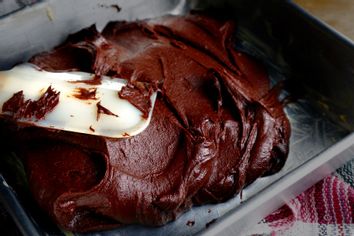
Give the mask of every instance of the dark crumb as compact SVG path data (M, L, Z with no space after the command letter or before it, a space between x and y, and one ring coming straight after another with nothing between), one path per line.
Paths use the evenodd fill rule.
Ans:
M106 5L104 4L99 4L100 7L105 8L112 8L116 10L118 12L122 11L121 10L121 7L117 4Z
M125 137L130 137L130 135L129 134L125 132L122 136Z
M208 228L211 224L215 223L217 219L214 219L212 220L206 224L206 228Z
M76 98L83 100L97 100L96 94L97 88L88 88L90 89L82 88L75 88L73 96Z
M208 209L208 213L211 213L212 210L210 209Z
M101 105L100 102L100 101L96 104L97 108L97 118L95 119L99 120L101 114L111 115L117 117L119 116L113 113L109 110Z
M121 11L121 7L117 4L112 4L111 7L115 9L116 9L117 12L120 12Z
M88 128L93 132L95 132L95 129L91 126Z
M74 117L74 115L70 115L70 117Z
M187 221L186 225L190 227L194 226L195 222L196 221L189 221L191 220Z

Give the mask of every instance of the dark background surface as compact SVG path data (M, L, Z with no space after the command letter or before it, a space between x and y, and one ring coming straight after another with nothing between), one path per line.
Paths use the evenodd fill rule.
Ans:
M0 234L3 235L21 235L17 228L15 224L9 215L6 211L3 205L0 202Z
M12 236L21 235L10 215L9 215L5 209L5 207L0 201L0 235L6 235ZM36 0L0 0L0 16L3 16L8 14L12 12L32 4L36 2Z

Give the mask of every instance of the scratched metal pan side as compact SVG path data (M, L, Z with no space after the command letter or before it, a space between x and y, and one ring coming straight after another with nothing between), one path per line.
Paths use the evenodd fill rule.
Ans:
M44 0L30 7L27 7L10 15L0 19L0 33L1 37L0 48L0 69L7 69L17 63L28 60L30 56L40 52L48 50L62 42L70 34L76 32L85 27L95 24L100 31L109 21L126 20L134 20L154 17L180 10L180 0L170 0L166 1L160 0L151 0L147 2L146 0L111 0L89 1L79 0L75 1L71 0ZM114 7L119 5L119 8Z
M15 64L26 60L36 53L50 49L64 40L69 34L96 23L100 30L110 20L131 20L159 16L169 13L176 14L184 14L190 9L199 9L219 13L236 20L239 27L237 34L239 41L235 47L252 55L264 63L273 82L286 79L289 83L282 95L297 98L295 102L288 105L285 110L291 123L292 129L289 157L283 169L277 174L259 179L244 190L242 200L238 195L224 203L195 207L181 216L175 221L161 227L148 227L133 225L109 231L93 233L89 235L190 235L201 234L212 235L217 234L236 235L281 205L285 201L295 196L346 161L352 156L354 137L350 135L353 119L347 109L354 111L353 103L347 102L345 98L352 96L349 90L354 87L350 80L354 80L353 71L349 66L353 59L353 48L335 35L330 29L324 28L308 14L287 1L275 0L264 1L258 0L224 0L220 1L208 0L129 0L93 1L47 0L18 12L0 20L0 69L9 68ZM28 222L18 221L21 227L39 227L40 233L47 234L54 232L42 227L41 218L36 217L32 226ZM119 13L110 6L117 3L122 9ZM324 73L328 78L318 87L318 81L323 78ZM333 96L342 87L345 94ZM29 211L29 221L33 222L33 211ZM188 221L194 221L194 226L188 225Z

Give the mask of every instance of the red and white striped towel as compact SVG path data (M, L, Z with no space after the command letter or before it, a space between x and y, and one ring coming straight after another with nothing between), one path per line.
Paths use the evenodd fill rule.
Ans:
M268 216L245 234L248 235L294 235L298 236L317 235L325 236L330 235L335 235L354 236L354 160L339 170L333 175L327 177L298 196L285 205Z

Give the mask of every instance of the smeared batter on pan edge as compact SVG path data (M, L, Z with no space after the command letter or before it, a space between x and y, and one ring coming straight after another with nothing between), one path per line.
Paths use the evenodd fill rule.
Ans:
M53 50L33 57L30 61L43 69L53 71L76 70L94 73L98 76L107 75L127 79L130 86L126 98L145 114L151 103L145 99L152 89L159 91L151 123L145 131L136 136L120 140L73 133L53 131L37 128L20 128L18 132L12 132L12 136L21 151L21 155L25 161L31 189L39 205L62 227L68 230L82 232L107 229L126 224L162 225L174 219L193 205L221 202L232 197L257 178L279 171L287 158L290 129L276 90L270 90L268 77L263 67L248 56L234 49L235 24L231 21L224 21L197 14L184 16L166 16L150 20L131 22L110 22L101 34L92 26L70 36L64 43ZM136 82L143 82L144 87L135 87Z

